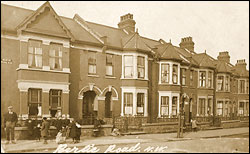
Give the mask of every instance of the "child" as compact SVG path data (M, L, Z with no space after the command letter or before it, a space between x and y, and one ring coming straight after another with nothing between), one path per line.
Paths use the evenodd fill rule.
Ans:
M58 144L62 144L66 142L66 129L67 128L63 127L62 128L58 133L56 137L56 143Z

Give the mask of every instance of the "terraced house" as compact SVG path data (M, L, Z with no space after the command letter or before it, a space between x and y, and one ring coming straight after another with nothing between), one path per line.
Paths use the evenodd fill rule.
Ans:
M8 105L12 105L20 118L37 117L54 117L59 114L64 114L82 120L82 124L91 124L93 118L102 118L108 122L117 117L141 118L146 123L175 121L180 113L184 113L186 123L190 122L191 118L204 119L219 116L225 119L235 119L239 116L249 116L249 72L246 68L245 60L239 60L235 66L230 63L230 57L228 52L220 52L216 60L206 53L197 53L194 49L194 43L191 37L182 38L178 47L161 39L155 40L141 36L135 28L135 22L131 13L121 16L117 28L86 21L77 14L72 18L63 17L58 15L48 1L36 10L32 10L1 4L1 97L1 115L6 111Z

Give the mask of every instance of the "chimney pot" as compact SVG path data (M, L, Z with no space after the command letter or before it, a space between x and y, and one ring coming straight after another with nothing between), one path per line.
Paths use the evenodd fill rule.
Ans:
M194 52L194 41L193 43L192 38L190 35L189 37L185 37L181 39L181 43L179 44L181 48L185 48L192 52Z
M125 30L129 33L134 33L135 31L135 25L136 23L133 19L133 14L128 13L128 14L121 16L120 19L121 20L118 24L118 26L120 29L124 29Z

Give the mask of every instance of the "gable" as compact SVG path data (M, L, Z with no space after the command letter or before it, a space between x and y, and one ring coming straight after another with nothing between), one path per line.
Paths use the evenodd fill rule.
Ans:
M58 20L53 13L52 13L50 8L48 7L46 7L43 12L36 16L34 20L27 24L26 28L23 30L29 31L43 33L48 34L52 34L59 35L65 37L67 37L67 33L66 32L61 25L60 25Z

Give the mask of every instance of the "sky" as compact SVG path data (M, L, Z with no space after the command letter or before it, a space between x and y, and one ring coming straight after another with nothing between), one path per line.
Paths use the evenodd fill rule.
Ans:
M105 1L52 1L50 3L58 15L72 18L76 14L80 15L85 20L109 26L116 27L120 20L120 16L130 13L132 14L136 23L135 27L138 28L139 35L157 40L162 39L169 42L170 38L173 45L178 46L182 38L191 36L195 44L194 48L197 53L205 52L215 58L219 55L219 52L228 51L230 55L230 62L235 65L238 59L245 59L247 64L247 69L249 70L249 1L199 1L197 2L183 1ZM12 5L29 9L35 10L42 5L46 1L1 1L1 3Z

